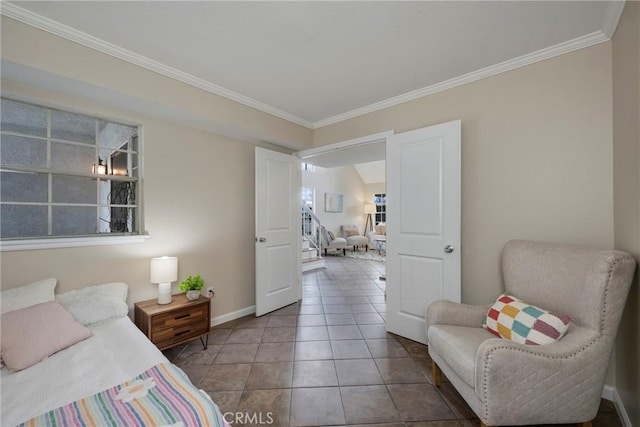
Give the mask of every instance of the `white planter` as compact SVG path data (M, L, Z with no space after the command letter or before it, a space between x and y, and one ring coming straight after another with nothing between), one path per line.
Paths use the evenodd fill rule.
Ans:
M196 300L198 299L200 295L200 291L198 290L188 290L186 293L187 298L190 300Z

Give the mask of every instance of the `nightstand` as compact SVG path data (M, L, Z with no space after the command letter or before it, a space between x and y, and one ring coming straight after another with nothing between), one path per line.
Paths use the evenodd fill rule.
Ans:
M162 305L158 304L156 299L134 303L134 311L135 323L142 332L161 350L185 343L199 337L202 344L206 350L208 343L208 335L210 328L210 299L202 296L193 301L187 299L185 294L172 295L172 303Z

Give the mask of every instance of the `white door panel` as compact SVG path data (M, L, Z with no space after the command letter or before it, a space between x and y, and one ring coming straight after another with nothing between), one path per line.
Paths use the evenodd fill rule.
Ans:
M426 343L424 312L427 304L438 299L448 299L459 303L461 298L460 261L461 134L461 121L454 121L387 137L387 330L419 342ZM444 253L446 245L453 246L453 253Z
M400 195L397 199L400 204L400 232L405 233L422 235L429 234L438 236L442 234L442 213L440 209L441 181L439 161L441 157L442 141L439 137L436 141L418 141L408 144L402 148L400 159L402 166L400 179L403 184L400 190Z
M256 191L255 222L256 238L256 315L259 316L297 301L301 294L300 229L300 159L280 153L256 147L255 183Z

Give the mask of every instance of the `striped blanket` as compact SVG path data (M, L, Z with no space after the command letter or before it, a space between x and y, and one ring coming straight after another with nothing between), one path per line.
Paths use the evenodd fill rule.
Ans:
M159 364L124 383L43 414L25 422L20 426L127 426L170 426L174 427L203 426L220 427L227 426L217 407L209 397L195 387L178 367L169 363Z

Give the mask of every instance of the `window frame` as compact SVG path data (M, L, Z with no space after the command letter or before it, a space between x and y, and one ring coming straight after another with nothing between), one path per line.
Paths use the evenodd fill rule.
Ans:
M376 207L376 211L373 215L374 224L377 225L381 222L386 223L386 193L375 193L373 199L373 203ZM375 199L381 198L385 198L385 203L377 203ZM380 220L377 219L380 218Z
M61 176L95 178L99 198L100 183L119 181L136 183L136 202L126 206L134 209L135 215L133 232L116 232L75 235L74 234L25 237L12 237L0 238L0 252L41 249L112 245L140 243L150 238L144 228L144 194L143 175L144 129L141 123L95 114L89 114L85 111L36 100L9 95L1 98L11 101L35 106L46 110L47 118L47 129L46 136L35 136L12 131L2 131L2 135L8 135L45 141L47 148L47 165L43 168L35 168L16 166L0 166L3 171L31 172L46 175L49 183L47 191L47 201L32 204L47 206L48 211L47 220L48 233L51 233L51 211L53 206L83 206L87 204L65 203L52 202L51 183L54 176ZM55 138L51 136L52 123L51 118L53 110L83 116L94 120L97 128L101 122L137 128L137 149L133 150L131 146L125 151L118 148L113 152L127 152L129 172L137 168L137 176L102 175L53 169L50 162L52 142L94 148L98 158L101 151L110 147L99 146L97 131L95 145ZM99 210L103 208L112 209L111 203L103 204L98 197L94 205L98 211L98 221L100 221ZM29 202L10 202L1 201L3 205L29 205ZM133 154L137 158L135 162L130 161Z

